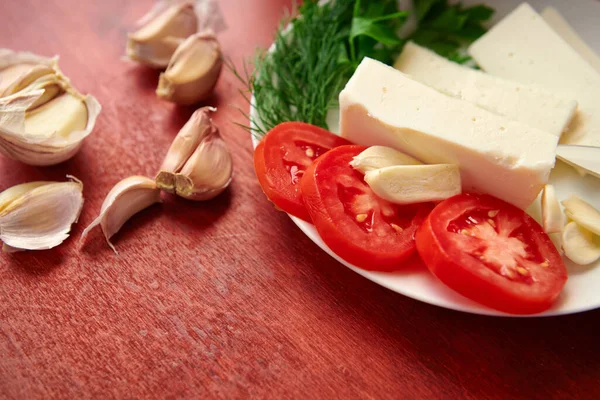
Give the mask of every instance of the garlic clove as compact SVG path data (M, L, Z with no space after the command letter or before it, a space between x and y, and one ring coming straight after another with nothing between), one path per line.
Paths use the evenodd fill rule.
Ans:
M217 110L213 107L204 107L195 111L177 135L169 149L165 158L160 168L161 171L172 172L176 172L180 170L195 150L201 141L208 136L217 134L218 130L210 117L210 113Z
M592 232L597 235L600 235L600 211L596 210L592 205L584 201L580 198L574 195L573 194L570 198L562 202L562 203L565 208L565 213L568 218L574 221L582 227Z
M51 66L43 65L34 65L27 63L22 64L15 64L0 71L0 97L11 95L23 89L44 75L53 74L54 70Z
M175 177L175 186L176 194L187 199L192 200L199 201L212 199L224 191L231 182L233 173L233 164L230 152L228 150L224 141L219 137L215 136L201 142L197 149L188 160L180 172Z
M194 5L190 2L183 2L169 5L165 2L142 18L143 24L137 31L129 34L126 53L130 59L155 68L165 68L181 41L196 32L198 28L198 19L194 10Z
M71 225L77 221L83 206L84 199L82 194L83 186L81 182L72 177L75 181L67 182L35 182L14 187L0 194L2 209L0 213L0 239L3 243L3 249L9 251L50 249L59 245L69 236Z
M158 97L165 100L179 104L188 105L196 103L206 99L210 94L215 86L220 75L223 63L220 45L212 31L206 31L189 36L177 49L173 55L165 72L160 75L158 87L156 91Z
M72 131L83 131L86 127L88 116L87 108L82 98L70 93L63 93L45 104L33 110L26 113L24 130L26 134L37 136L46 136L57 135L61 137L67 137Z
M135 214L151 205L161 201L160 196L160 191L153 180L142 176L131 176L117 183L111 190L102 204L100 215L85 229L80 240L83 241L91 230L98 225L100 225L109 246L117 253L116 249L110 241L111 237L118 232L128 219L129 219Z
M558 233L562 232L564 224L563 219L563 214L560 208L560 205L556 197L555 191L553 185L547 184L542 191L541 203L542 213L542 225L546 234Z
M217 110L211 107L205 107L196 111L175 138L155 179L157 186L161 189L191 200L207 200L215 197L226 189L230 182L233 174L232 159L227 146L220 136L218 128L210 117L210 113Z
M387 201L397 204L408 204L433 201L440 201L461 193L461 179L458 165L450 164L439 164L437 165L398 165L377 169L366 173L364 179L376 195Z
M422 163L416 159L394 149L386 146L371 146L353 158L350 164L354 169L364 174L377 169L397 165L422 165Z
M569 222L566 226L563 232L562 239L563 239L562 246L566 257L578 265L588 265L600 259L600 239L588 230L580 226L575 222Z
M18 92L0 99L0 153L27 164L44 166L57 164L70 158L78 152L84 140L92 131L102 106L90 95L82 96L60 72L55 59L48 59L29 53L17 53L4 49L0 49L0 69L14 65L27 64L45 65L52 68L54 72L42 76Z

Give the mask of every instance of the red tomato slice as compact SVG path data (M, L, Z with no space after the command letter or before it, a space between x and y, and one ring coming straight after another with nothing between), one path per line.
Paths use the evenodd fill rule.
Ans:
M353 169L349 164L353 157L363 151L367 147L351 145L334 148L319 158L312 166L307 169L301 181L302 192L306 207L319 234L328 247L346 261L362 269L378 271L390 271L402 269L402 261L407 260L415 251L414 234L432 206L423 204L401 206L390 203L376 196L364 181L363 175Z
M513 314L527 314L540 312L549 308L559 295L567 279L567 272L564 262L551 240L536 221L520 209L503 201L488 195L462 194L443 201L433 210L419 229L416 235L417 250L430 271L449 287L468 298L495 309Z
M312 164L315 159L332 148L351 143L346 140L326 130L313 125L299 122L286 122L278 125L266 134L257 148L254 155L255 170L260 184L267 197L280 209L295 216L310 222L310 217L304 206L299 183L306 169Z

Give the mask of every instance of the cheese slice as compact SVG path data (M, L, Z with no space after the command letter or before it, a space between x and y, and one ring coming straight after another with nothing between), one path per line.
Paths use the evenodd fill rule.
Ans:
M469 53L484 70L494 75L526 84L535 85L560 95L576 99L579 105L578 112L568 130L561 138L561 143L596 146L600 146L600 74L544 21L527 3L523 3L469 47Z
M547 7L542 11L541 15L549 26L557 33L594 68L600 73L600 57L591 47L587 45L575 30L568 23L560 13L554 7Z
M555 96L551 93L532 86L526 85L496 77L477 70L462 66L446 59L427 49L409 41L394 65L395 68L409 75L414 79L448 95L468 101L495 113L502 115L555 135L559 137L568 126L576 111L578 103L574 100Z
M555 160L555 154L558 138L548 133L487 111L471 103L447 96L378 61L365 57L340 95L340 130L342 136L357 144L390 146L429 164L459 164L463 190L488 193L524 209L534 200L547 181Z

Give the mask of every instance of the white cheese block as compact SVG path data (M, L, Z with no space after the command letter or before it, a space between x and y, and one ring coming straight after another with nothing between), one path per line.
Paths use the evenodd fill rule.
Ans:
M600 146L600 74L544 21L527 3L523 3L469 47L469 53L484 70L494 75L526 84L535 85L560 95L576 99L579 105L579 109L568 131L562 136L561 143Z
M599 72L600 72L600 57L591 47L587 45L575 30L554 7L547 7L542 11L541 15L549 26L564 39L564 40Z
M555 135L560 136L570 123L577 108L577 101L556 96L545 90L496 77L474 69L462 66L446 59L427 49L409 41L394 65L395 68L409 75L414 79L448 95L468 101L495 113L502 115Z
M463 190L488 193L524 209L533 202L547 181L555 160L555 154L558 138L548 133L487 111L471 103L447 96L378 61L365 57L340 95L340 130L342 136L357 144L390 146L429 164L458 164L460 168Z

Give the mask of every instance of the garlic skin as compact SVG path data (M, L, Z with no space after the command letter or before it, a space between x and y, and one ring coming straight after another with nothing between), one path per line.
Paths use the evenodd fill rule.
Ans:
M26 164L40 166L54 165L67 160L78 152L85 138L91 134L102 107L93 96L80 94L58 68L56 58L50 59L27 53L18 53L5 49L0 49L0 74L15 66L31 65L42 66L38 71L51 69L51 73L43 74L31 82L30 78L38 76L27 69L16 78L12 80L5 90L7 92L21 87L19 91L0 98L0 153Z
M161 189L190 200L199 201L212 199L224 191L231 182L233 173L233 163L231 155L217 128L210 117L210 113L217 110L211 107L205 107L196 111L175 138L155 179L157 186Z
M139 21L141 26L137 31L129 34L126 51L126 55L132 60L151 67L160 69L165 68L181 41L196 32L198 28L198 20L192 1L178 2L162 1Z
M156 91L157 96L161 99L182 105L191 105L206 99L210 95L218 80L222 69L223 59L220 45L212 31L208 30L188 37L177 49L171 59L165 72L160 75L158 87Z
M120 230L127 220L140 211L158 202L161 202L160 191L155 183L152 179L141 176L131 176L117 183L111 190L104 201L99 216L83 231L80 241L81 243L93 228L100 225L108 244L114 252L118 254L117 250L109 239Z
M83 184L74 177L68 177L73 180L69 182L34 182L18 185L6 190L0 194L0 239L3 243L3 251L8 252L27 250L44 250L53 248L59 245L68 238L71 227L78 219L84 203L83 194Z

